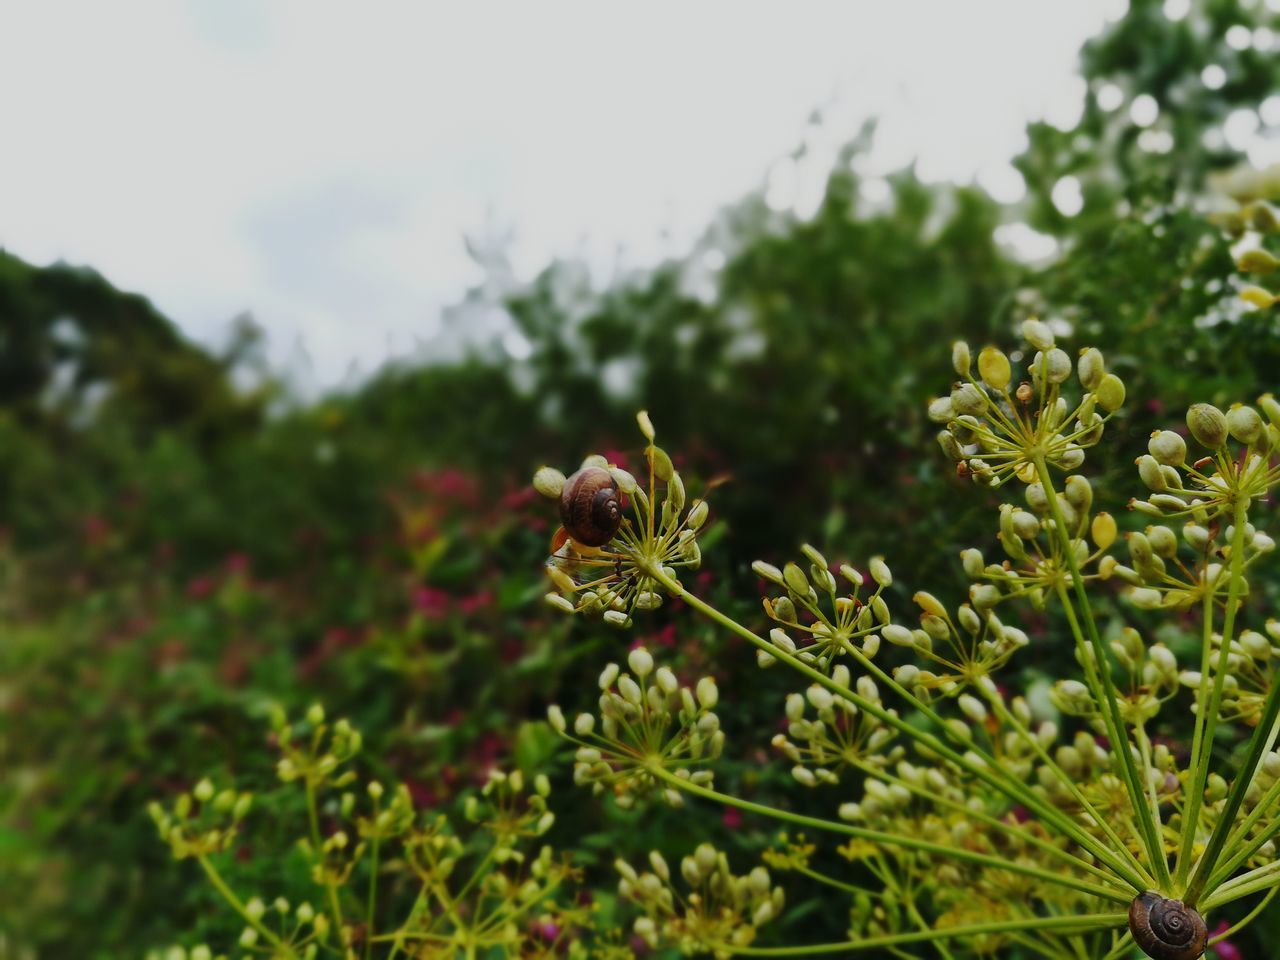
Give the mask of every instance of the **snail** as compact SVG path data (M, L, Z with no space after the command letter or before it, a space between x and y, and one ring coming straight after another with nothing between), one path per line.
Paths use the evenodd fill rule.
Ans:
M1128 915L1129 928L1135 941L1152 960L1196 960L1203 956L1208 936L1207 925L1198 911L1187 906L1180 900L1168 899L1153 891L1146 891L1133 900Z
M560 512L562 523L567 533L580 544L596 547L603 546L613 538L621 524L622 510L616 482L609 471L599 467L586 467L566 478L560 496Z

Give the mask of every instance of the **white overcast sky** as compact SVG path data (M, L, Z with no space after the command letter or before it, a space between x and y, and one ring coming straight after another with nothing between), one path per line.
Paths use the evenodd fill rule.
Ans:
M1084 91L1076 75L1078 49L1125 0L845 0L841 2L519 2L417 3L236 0L83 2L0 0L0 246L30 261L90 264L122 288L143 292L199 341L221 343L231 317L248 310L268 329L274 359L296 365L305 352L315 384L334 385L411 351L430 356L441 310L479 280L463 237L511 233L510 253L520 276L531 276L554 256L583 256L600 269L644 265L687 249L718 208L774 177L779 201L804 205L819 177L818 162L779 179L776 164L807 137L817 157L879 115L876 162L887 171L917 157L923 177L982 183L1012 199L1021 185L1006 162L1021 148L1027 119L1074 120ZM829 118L821 134L805 127L815 107Z

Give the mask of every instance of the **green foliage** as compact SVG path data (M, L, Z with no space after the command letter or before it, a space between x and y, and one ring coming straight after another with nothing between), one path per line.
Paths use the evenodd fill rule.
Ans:
M1001 340L1032 315L1081 342L1106 343L1108 366L1151 405L1129 405L1109 427L1135 447L1191 402L1226 403L1273 389L1280 348L1271 310L1248 310L1238 296L1243 279L1266 286L1265 273L1238 274L1233 243L1247 222L1216 202L1217 179L1241 158L1214 136L1234 109L1253 109L1277 88L1275 57L1226 43L1231 26L1278 26L1260 5L1206 0L1172 23L1156 1L1138 0L1083 51L1087 97L1076 129L1033 124L1019 166L1030 188L1027 202L1005 210L975 189L923 184L910 169L891 176L888 200L872 200L856 161L870 148L869 131L849 143L812 218L773 211L756 195L723 212L691 254L597 290L577 264L557 263L525 287L485 283L462 308L504 309L532 348L528 360L509 361L497 342L454 364L388 368L362 387L306 403L290 398L263 368L247 325L218 356L187 343L148 303L74 267L35 268L0 253L0 522L3 526L0 674L0 947L50 956L116 957L172 941L232 944L237 923L210 909L217 898L156 842L145 804L192 790L197 775L261 786L270 777L256 712L269 700L297 713L319 699L367 733L365 759L382 782L407 784L419 807L447 811L498 762L557 773L539 704L557 699L572 716L596 707L598 666L617 635L560 620L536 601L546 586L522 559L543 548L550 532L525 478L540 462L577 463L593 448L632 471L644 464L641 449L609 450L641 405L661 424L691 491L722 479L699 543L716 554L715 574L692 573L689 586L735 619L761 624L751 560L805 540L839 545L841 562L877 555L946 596L968 589L955 555L987 535L983 511L957 506L974 493L918 451L931 432L926 402L953 375L940 342ZM696 821L679 812L620 810L558 787L553 844L576 849L590 888L612 903L612 861L670 844L690 851L708 840L734 862L757 857L772 837L753 815ZM646 619L644 643L685 679L712 675L725 691L749 682L760 695L719 718L730 744L773 726L785 684L776 670L761 675L736 641L667 607ZM224 876L233 889L276 890L297 880L299 861L253 855L288 847L290 802L282 796L245 857L225 853ZM752 754L718 760L716 786L766 803L784 796L805 816L823 805ZM995 239L999 226L1025 218L1060 244L1047 263L1025 263ZM766 933L838 936L846 919L795 899ZM1134 97L1155 97L1168 152L1127 119ZM1072 218L1052 206L1053 187L1067 174L1080 178L1085 206ZM1117 460L1092 478L1100 500L1129 489L1129 466ZM1277 192L1257 176L1229 179L1221 190L1251 201ZM1033 686L1072 664L1065 650L1028 665ZM1195 644L1175 631L1161 638L1182 658ZM1197 80L1215 62L1226 72L1217 90ZM1110 112L1097 103L1105 83L1123 95ZM1120 616L1111 596L1097 597L1101 619ZM887 586L885 602L905 603L903 587ZM1168 736L1186 742L1188 722Z

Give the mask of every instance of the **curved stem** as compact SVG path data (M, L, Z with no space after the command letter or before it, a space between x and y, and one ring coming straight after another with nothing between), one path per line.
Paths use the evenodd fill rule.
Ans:
M1243 929L1261 914L1280 890L1280 887L1272 887L1264 898L1241 920L1222 933L1214 937L1209 941L1208 946L1212 946L1229 938Z
M870 937L838 943L819 944L788 947L745 947L728 944L709 945L719 952L745 956L797 956L849 952L870 949L888 948L906 944L956 939L975 936L1033 930L1052 930L1065 933L1093 931L1127 923L1127 915L1120 913L1101 913L1067 917L1041 917L957 926L917 932Z
M1076 597L1094 655L1097 674L1101 682L1103 715L1138 824L1143 842L1157 877L1167 886L1171 881L1159 828L1146 801L1146 796L1135 765L1110 670L1110 662L1100 638L1075 554L1073 543L1044 456L1038 456L1034 462L1054 521L1055 532L1068 568ZM1064 597L1064 607L1077 638L1081 636L1074 611ZM1061 596L1066 591L1060 588L1058 592ZM1081 660L1089 662L1087 654Z
M1125 864L1108 845L1104 844L1064 813L1046 802L1000 766L998 762L969 742L963 744L983 762L977 762L949 747L937 737L910 724L896 714L842 686L800 659L761 637L686 590L681 583L658 569L644 571L665 588L669 593L808 678L833 694L848 701L994 788L1052 823L1063 834L1113 869L1120 878L1138 892L1147 888L1144 879ZM889 677L891 685L905 694L906 698L950 734L950 728L936 715ZM872 664L873 671L882 677L884 672ZM859 660L865 667L869 662L864 657Z
M198 856L197 860L213 886L239 916L253 929L286 958L296 958L297 954L292 947L258 919L254 919L248 911L246 906L227 885L219 872L206 856Z
M1026 875L1044 882L1077 890L1105 899L1126 904L1132 901L1129 892L1115 887L1098 884L1019 863L1006 857L991 856L901 835L852 826L844 823L803 815L742 799L694 784L671 773L656 763L650 770L652 775L685 792L748 812L759 814L781 821L878 843L964 861L979 866Z

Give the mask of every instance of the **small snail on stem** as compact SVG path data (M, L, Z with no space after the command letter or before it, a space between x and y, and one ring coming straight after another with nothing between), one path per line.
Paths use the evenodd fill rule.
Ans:
M1204 955L1208 937L1207 925L1198 911L1187 906L1180 900L1168 899L1153 891L1147 891L1134 899L1129 910L1129 928L1136 943L1153 960L1197 960Z
M566 478L560 496L560 516L565 530L574 540L583 545L597 547L607 544L618 531L622 517L620 497L614 477L609 471L599 467L586 467Z

